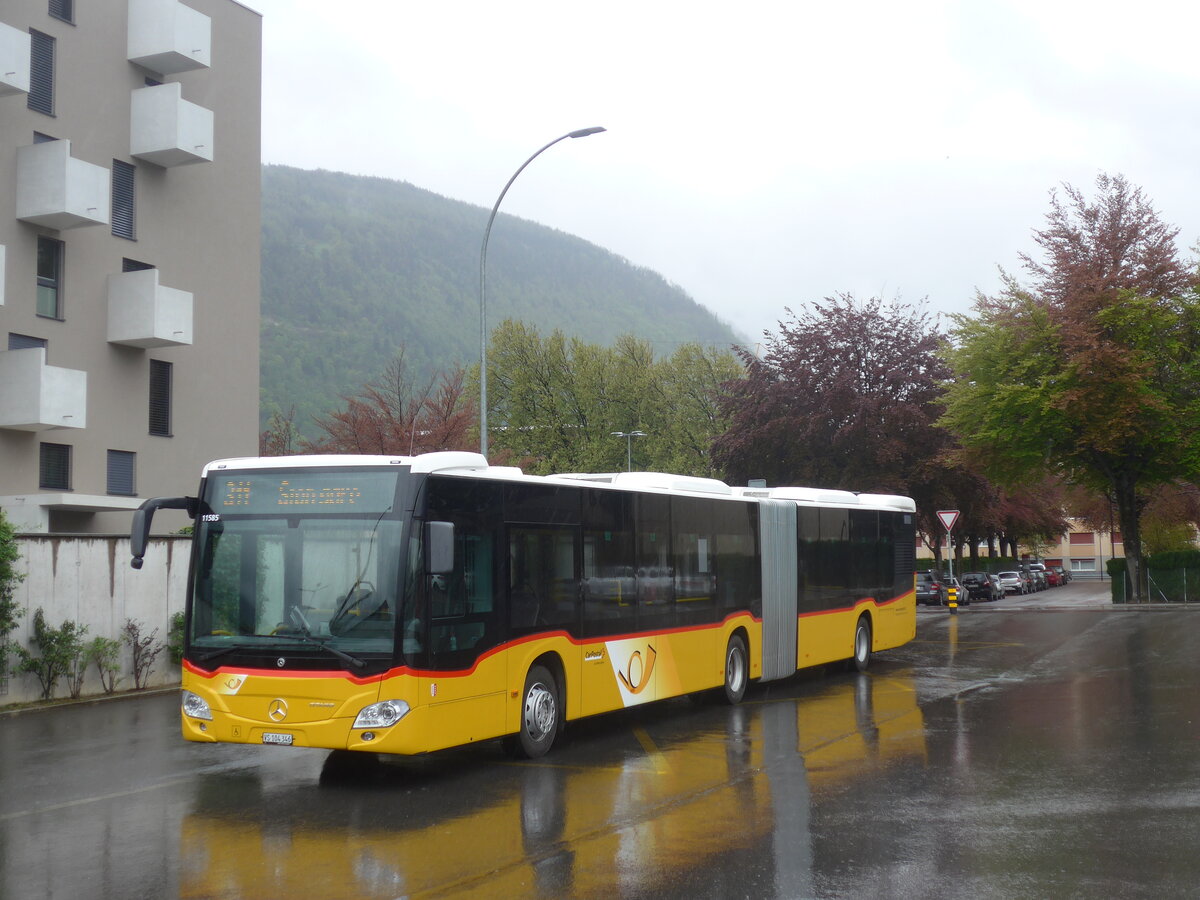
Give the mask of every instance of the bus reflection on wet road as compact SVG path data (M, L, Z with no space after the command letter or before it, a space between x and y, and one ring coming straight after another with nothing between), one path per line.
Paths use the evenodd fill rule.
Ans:
M333 756L319 783L271 793L250 777L231 790L227 776L210 778L181 826L182 896L280 897L525 896L803 895L810 890L808 813L812 794L897 762L923 767L925 758L921 715L910 678L849 676L816 686L803 699L761 697L737 709L689 709L682 703L586 724L561 751L538 763L509 764L481 760L477 753L366 768Z
M755 687L740 707L672 701L574 723L551 755L534 763L508 762L493 744L417 759L382 762L292 749L190 744L179 739L175 697L155 696L0 718L0 898L52 897L331 898L462 897L842 897L1187 896L1200 881L1200 802L1198 613L1179 612L1029 611L921 615L914 643L879 657L865 677L831 670Z

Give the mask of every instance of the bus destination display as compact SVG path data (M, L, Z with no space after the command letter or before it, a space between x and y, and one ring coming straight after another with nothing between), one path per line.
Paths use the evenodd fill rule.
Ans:
M396 472L326 472L321 474L292 473L267 475L255 473L243 473L219 478L214 485L214 509L227 513L312 512L337 513L384 513L392 507L397 479Z

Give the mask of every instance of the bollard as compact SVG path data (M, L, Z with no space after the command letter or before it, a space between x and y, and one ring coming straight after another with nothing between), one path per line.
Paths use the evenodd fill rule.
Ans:
M957 588L951 587L948 590L948 605L951 615L957 615L958 609L958 605L957 601L958 593Z

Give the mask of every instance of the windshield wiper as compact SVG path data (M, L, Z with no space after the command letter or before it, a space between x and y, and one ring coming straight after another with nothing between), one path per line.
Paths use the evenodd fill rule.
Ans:
M254 635L254 639L262 639L278 641L300 642L317 646L356 668L360 669L366 666L365 661L341 650L313 635L306 618L297 606L292 611L292 620L300 630L299 634L283 635L278 634L262 635ZM240 649L253 649L244 644L236 644L219 648L197 656L197 661L205 662Z
M291 609L290 615L294 623L300 630L302 634L289 636L281 635L270 636L281 639L299 639L303 641L320 647L346 662L357 668L364 668L366 664L363 660L353 656L321 640L313 635L306 617L300 607L296 606Z

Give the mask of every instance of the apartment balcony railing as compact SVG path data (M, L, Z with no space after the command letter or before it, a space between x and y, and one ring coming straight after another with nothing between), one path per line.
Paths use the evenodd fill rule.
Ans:
M87 372L46 365L44 347L17 350L0 351L0 428L24 431L39 431L58 428L86 428Z
M172 74L211 66L211 21L209 17L175 0L129 0L128 13L128 61L160 74Z
M180 83L167 83L133 90L131 98L131 155L166 168L191 163L213 161L214 116L212 111L182 99Z
M0 22L0 96L9 94L28 93L30 89L31 38L29 33Z
M158 268L108 275L108 342L145 349L192 344L193 324L193 295L189 292L160 285Z
M108 169L70 157L70 140L57 140L19 147L17 157L16 219L59 230L98 224L105 225L110 222L110 173Z

